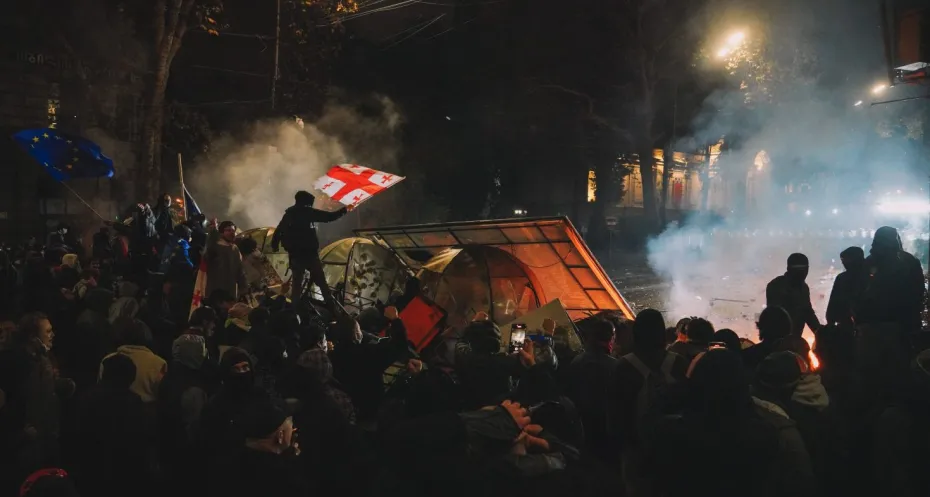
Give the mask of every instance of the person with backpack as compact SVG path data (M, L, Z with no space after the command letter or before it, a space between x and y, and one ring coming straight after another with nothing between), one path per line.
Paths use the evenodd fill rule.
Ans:
M634 351L621 357L614 368L609 387L609 430L615 443L620 450L623 480L629 496L651 495L652 485L646 469L649 464L646 459L641 431L645 417L660 396L673 384L684 379L688 368L687 360L678 355L666 350L665 333L665 323L661 313L653 309L645 309L638 314L633 325Z
M271 245L272 251L277 252L280 244L288 252L290 268L293 274L291 286L292 290L291 300L297 306L300 302L305 271L309 271L312 283L318 286L328 307L335 310L334 299L326 281L319 255L319 242L315 224L333 222L348 213L348 206L332 212L320 210L313 207L315 198L308 191L298 191L295 195L295 205L286 210L272 237Z

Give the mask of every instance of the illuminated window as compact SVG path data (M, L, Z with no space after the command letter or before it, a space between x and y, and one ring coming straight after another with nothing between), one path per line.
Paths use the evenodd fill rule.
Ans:
M587 200L590 204L596 201L596 175L593 169L589 171L587 185Z
M57 84L52 84L51 89L47 103L47 119L49 128L56 128L59 121L60 106L59 89Z

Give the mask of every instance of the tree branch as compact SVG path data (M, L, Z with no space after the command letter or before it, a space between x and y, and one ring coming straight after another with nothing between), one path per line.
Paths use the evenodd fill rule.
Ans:
M595 110L595 101L593 97L583 92L560 85L554 84L547 84L538 86L541 88L559 91L582 99L587 102L587 118L593 122L608 129L613 132L619 134L622 138L632 142L632 136L629 131L620 127L613 123L608 119L598 114Z
M195 0L185 0L180 10L180 14L171 49L169 53L169 66L180 48L185 34L189 27L192 20L191 16L195 2Z
M164 40L167 4L167 0L156 0L154 7L154 15L153 19L154 27L154 32L156 52Z

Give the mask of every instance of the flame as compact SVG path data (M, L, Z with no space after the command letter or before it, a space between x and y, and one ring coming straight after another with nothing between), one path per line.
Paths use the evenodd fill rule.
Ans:
M814 352L815 337L806 337L811 349L808 356L812 371L817 371L820 367L820 363L819 359Z

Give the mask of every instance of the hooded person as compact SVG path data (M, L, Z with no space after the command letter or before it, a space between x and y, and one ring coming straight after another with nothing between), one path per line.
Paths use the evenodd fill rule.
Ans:
M274 232L271 243L272 250L277 253L280 245L288 252L290 268L293 273L291 300L298 306L301 300L305 272L309 271L312 283L318 286L325 301L330 307L334 307L334 301L325 277L319 255L319 241L317 233L317 224L335 221L349 212L347 207L331 212L313 208L314 198L308 191L298 191L295 195L295 205L288 208Z
M896 395L903 385L911 355L910 334L919 331L921 327L921 314L925 299L924 277L920 263L914 256L903 250L897 230L888 226L877 229L866 264L869 275L869 282L856 309L857 325L856 344L858 364L866 392L871 396L887 397Z
M821 488L815 493L820 494L828 490L827 478L829 462L837 459L838 453L831 456L828 452L835 441L831 434L835 425L827 417L826 409L829 404L829 398L817 375L811 373L804 358L796 353L788 351L779 351L768 356L758 368L752 386L754 403L759 407L769 412L794 422L807 450L814 472L820 479Z
M131 387L132 391L138 394L144 403L153 405L158 396L159 385L167 370L167 365L166 361L151 351L152 337L150 329L142 321L126 318L122 318L114 324L114 328L124 344L117 348L116 352L110 354L101 362L100 375L103 375L103 362L115 355L119 354L129 357L136 366L136 375Z
M854 312L869 282L869 273L865 263L864 251L859 247L850 247L841 252L840 257L845 271L836 277L831 292L826 313L827 324L835 324L851 330L855 325Z
M233 420L237 418L245 407L254 402L271 397L268 392L257 386L252 357L244 350L234 347L227 350L220 361L219 370L221 385L217 393L208 400L201 412L199 425L200 431L200 442L208 455L220 455L241 446L243 438L232 429Z
M299 459L295 456L300 454L293 420L286 406L268 399L252 402L233 422L233 430L240 434L243 441L223 458L216 459L211 469L207 496L238 497L254 497L260 495L295 497L311 494L309 485L302 473Z
M903 250L901 241L896 229L887 226L878 229L875 234L870 251L865 263L869 276L869 282L857 308L858 324L895 324L905 333L920 330L921 314L925 297L924 277L919 261L911 254Z
M356 420L355 410L351 399L341 388L333 377L333 368L325 350L317 348L305 351L298 357L297 364L305 381L300 383L308 390L317 392L336 405L349 424L355 424Z
M77 433L78 441L83 450L77 462L80 470L78 483L90 495L112 497L124 496L125 488L136 488L141 482L145 482L149 465L149 455L154 444L155 429L140 397L130 389L136 375L136 367L129 357L118 354L103 360L101 380L82 397L78 410L77 423L80 429Z
M463 332L462 338L456 346L455 367L464 397L466 410L500 403L513 388L515 380L523 375L523 368L518 359L501 353L501 332L497 325L488 319L480 319L470 323Z
M674 470L654 474L664 494L670 497L697 495L759 495L800 496L815 495L811 465L802 440L794 424L781 408L769 410L755 406L740 355L723 347L713 347L695 358L689 369L687 385L691 399L683 412L661 418L650 431L649 444L655 461L672 461L680 459L682 453L701 454L678 466ZM721 468L728 468L726 477L709 477Z
M190 334L183 334L172 343L172 361L160 385L158 406L159 448L163 465L168 468L174 477L185 479L195 476L187 473L188 469L196 467L196 462L194 441L196 436L201 412L212 390L212 381L204 367L207 356L206 344L202 336Z
M805 281L809 273L809 262L807 256L799 253L795 253L788 256L786 273L772 280L766 287L766 307L781 307L787 311L792 321L792 333L797 336L802 335L805 324L815 333L821 325L812 306L810 296L810 290Z
M568 367L568 395L575 403L582 418L587 449L602 460L608 460L613 457L608 435L607 403L609 381L618 361L609 355L614 338L615 328L611 322L606 320L598 320L582 332L585 339L585 350L572 361Z

